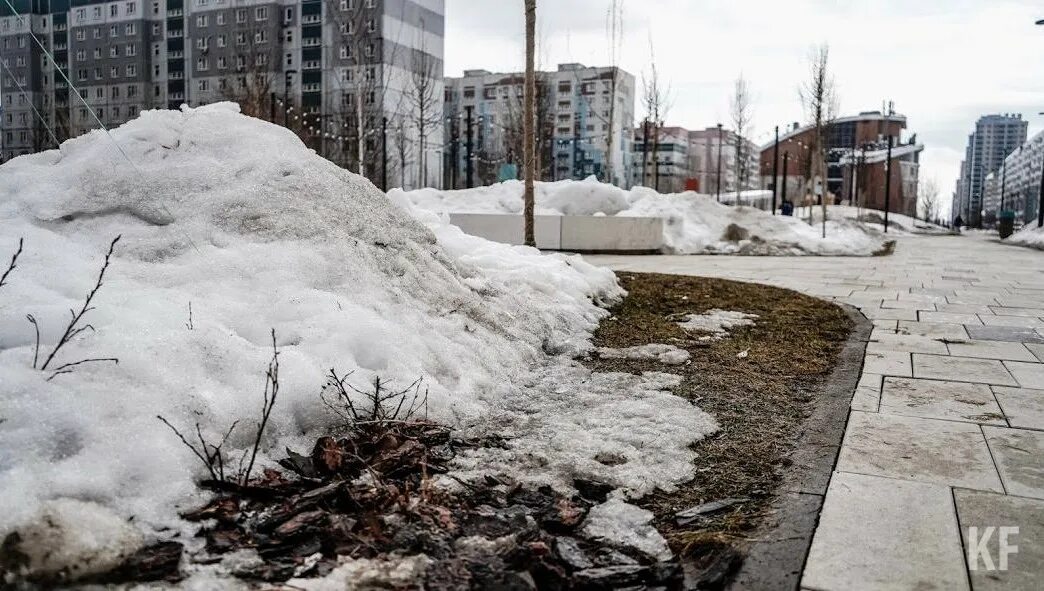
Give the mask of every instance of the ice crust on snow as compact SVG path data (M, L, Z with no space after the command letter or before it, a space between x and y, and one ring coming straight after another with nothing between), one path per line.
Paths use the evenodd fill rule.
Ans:
M467 435L500 434L511 438L509 447L462 458L462 473L502 470L524 479L567 486L577 474L603 474L615 484L637 490L674 486L691 475L693 455L688 445L717 428L711 416L665 390L677 382L676 376L593 374L571 359L589 350L592 331L622 293L613 274L573 256L551 255L471 237L402 199L391 200L366 181L315 155L289 130L240 115L235 105L216 104L182 111L151 111L111 132L133 163L132 167L98 130L64 143L60 149L9 160L0 169L0 256L25 236L25 250L0 297L0 495L0 536L30 525L53 500L87 499L149 534L162 527L183 527L175 512L204 498L193 484L204 472L188 450L154 418L160 414L187 431L198 421L207 437L215 439L236 420L242 421L225 448L237 454L251 443L260 408L273 327L279 338L282 387L262 449L261 465L270 465L286 448L305 449L337 423L317 397L329 368L355 372L349 381L363 390L376 375L402 386L422 377L429 388L429 417L452 424ZM46 352L93 285L107 247L117 233L123 236L88 320L95 329L58 356L64 362L90 357L119 357L120 365L89 364L54 379L32 367L34 336L24 314L38 318ZM594 458L604 452L630 460L608 468ZM114 531L109 543L135 536Z
M658 560L667 560L673 556L666 541L652 524L654 515L649 511L628 503L619 498L612 498L591 509L582 527L583 533L592 538L636 549Z
M839 216L827 222L827 237L822 239L821 228L794 217L778 216L749 206L731 206L716 202L714 197L690 192L666 195L644 187L636 187L628 191L598 181L593 177L582 181L569 180L536 183L536 213L546 215L601 215L631 217L659 217L665 220L664 238L667 252L679 254L812 255L870 256L883 248L885 238L880 231ZM408 201L417 207L437 214L460 213L487 213L518 214L522 209L523 184L518 181L508 181L495 185L466 190L450 191L423 189L406 192L397 189L390 192L391 198Z
M690 314L686 316L684 321L678 323L684 330L700 333L705 333L705 338L713 340L719 340L726 337L733 328L749 326L754 325L757 315L734 311L713 309L701 314Z
M691 357L690 353L673 345L652 343L644 345L624 348L614 348L602 347L597 349L599 357L607 359L654 360L667 365L680 365L686 363Z

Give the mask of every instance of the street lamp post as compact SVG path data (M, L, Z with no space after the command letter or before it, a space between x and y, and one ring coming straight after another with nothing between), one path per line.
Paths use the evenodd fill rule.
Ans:
M718 202L720 203L721 191L721 166L723 135L723 124L717 124L719 140L717 163L716 184L716 197Z
M779 153L779 127L778 124L775 128L775 136L773 162L773 172L772 187L773 191L772 206L772 214L776 216L776 211L778 188L778 175Z
M291 83L291 76L296 73L296 70L285 70L284 85L284 95L283 106L284 110L283 119L283 126L288 128L289 96L289 90Z

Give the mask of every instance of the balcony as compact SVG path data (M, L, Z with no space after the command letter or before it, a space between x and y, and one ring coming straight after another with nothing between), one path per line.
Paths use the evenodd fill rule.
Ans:
M180 17L184 15L183 9L168 9L167 12L167 17L170 18Z
M312 84L306 84L302 85L302 92L321 92L321 84L317 83Z
M168 50L167 54L169 58L177 59L179 58L183 58L184 54L183 50Z
M176 93L169 93L169 99L172 100L183 100L184 98L184 93L178 92L174 92Z
M60 51L68 49L67 48L67 44L65 43L59 42L54 44L53 49L56 51Z
M167 39L178 38L183 38L183 30L167 30Z
M55 24L54 27L54 32L63 32L67 31L67 25L65 24Z
M301 24L307 25L308 24L317 24L321 23L321 15L305 15L301 17Z
M307 38L302 39L301 43L302 47L316 47L320 46L322 42L321 38L317 37Z
M173 71L168 73L168 78L172 80L180 80L184 78L184 71Z
M307 61L302 63L302 69L307 70L317 70L321 69L321 61Z

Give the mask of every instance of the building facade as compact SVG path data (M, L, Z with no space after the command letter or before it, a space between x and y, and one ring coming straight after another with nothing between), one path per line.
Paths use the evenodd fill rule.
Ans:
M654 129L639 126L634 132L632 184L654 188L663 194L690 190L708 194L716 194L720 183L722 194L758 188L758 150L754 143L730 131L716 127L693 131L678 127L660 127L658 137L653 137ZM741 161L737 160L737 146L740 150Z
M916 141L916 134L905 140L901 135L908 125L906 117L898 114L871 111L836 119L830 123L825 133L827 176L824 187L817 187L812 170L812 150L815 143L814 127L795 124L779 137L778 157L780 162L776 165L776 140L760 147L760 169L762 188L772 188L774 181L782 194L785 185L787 199L797 204L821 203L819 193L824 191L830 203L846 203L879 210L883 209L916 217L920 156L925 147ZM890 195L885 195L889 170L891 174ZM889 141L892 145L890 166L888 165ZM773 178L773 166L777 166L778 178Z
M1017 225L1033 223L1038 219L1044 171L1044 132L1041 132L1011 152L1004 160L999 170L986 176L983 189L982 226L994 226L999 211L1010 211L1014 213Z
M693 175L690 153L689 130L679 127L662 127L655 129L650 124L647 129L643 125L633 131L634 142L632 151L634 155L630 182L631 186L644 186L662 193L676 193L685 191Z
M1026 141L1028 124L1019 114L995 114L981 117L976 124L975 130L969 137L964 160L961 165L961 174L954 197L951 214L955 218L959 213L966 225L979 227L983 224L985 179L988 175L999 171L1005 158Z
M536 110L540 180L582 179L591 176L621 187L628 186L632 154L631 131L634 125L635 77L616 67L587 67L580 64L561 64L554 72L538 72ZM444 126L447 143L444 175L446 186L461 188L466 186L470 168L472 185L495 183L504 164L519 164L522 153L522 104L524 73L494 73L484 70L467 70L462 77L445 78Z
M43 149L97 127L119 125L146 109L194 106L225 100L238 101L244 113L287 125L324 156L376 179L387 168L380 147L386 136L385 118L397 138L412 145L412 159L397 164L398 176L419 183L439 179L438 167L426 168L442 144L441 108L443 64L444 0L14 0L15 13L5 6L0 11L0 95L3 108L0 152L6 158Z

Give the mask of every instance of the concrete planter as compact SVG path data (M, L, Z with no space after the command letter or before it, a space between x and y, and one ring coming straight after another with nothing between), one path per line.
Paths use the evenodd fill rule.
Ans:
M665 224L661 218L642 217L588 216L551 216L539 215L534 217L536 245L539 249L587 253L653 253L661 251L664 244L663 229ZM475 214L451 213L450 217L451 223L461 228L465 233L508 244L519 245L524 243L523 216L506 214Z

